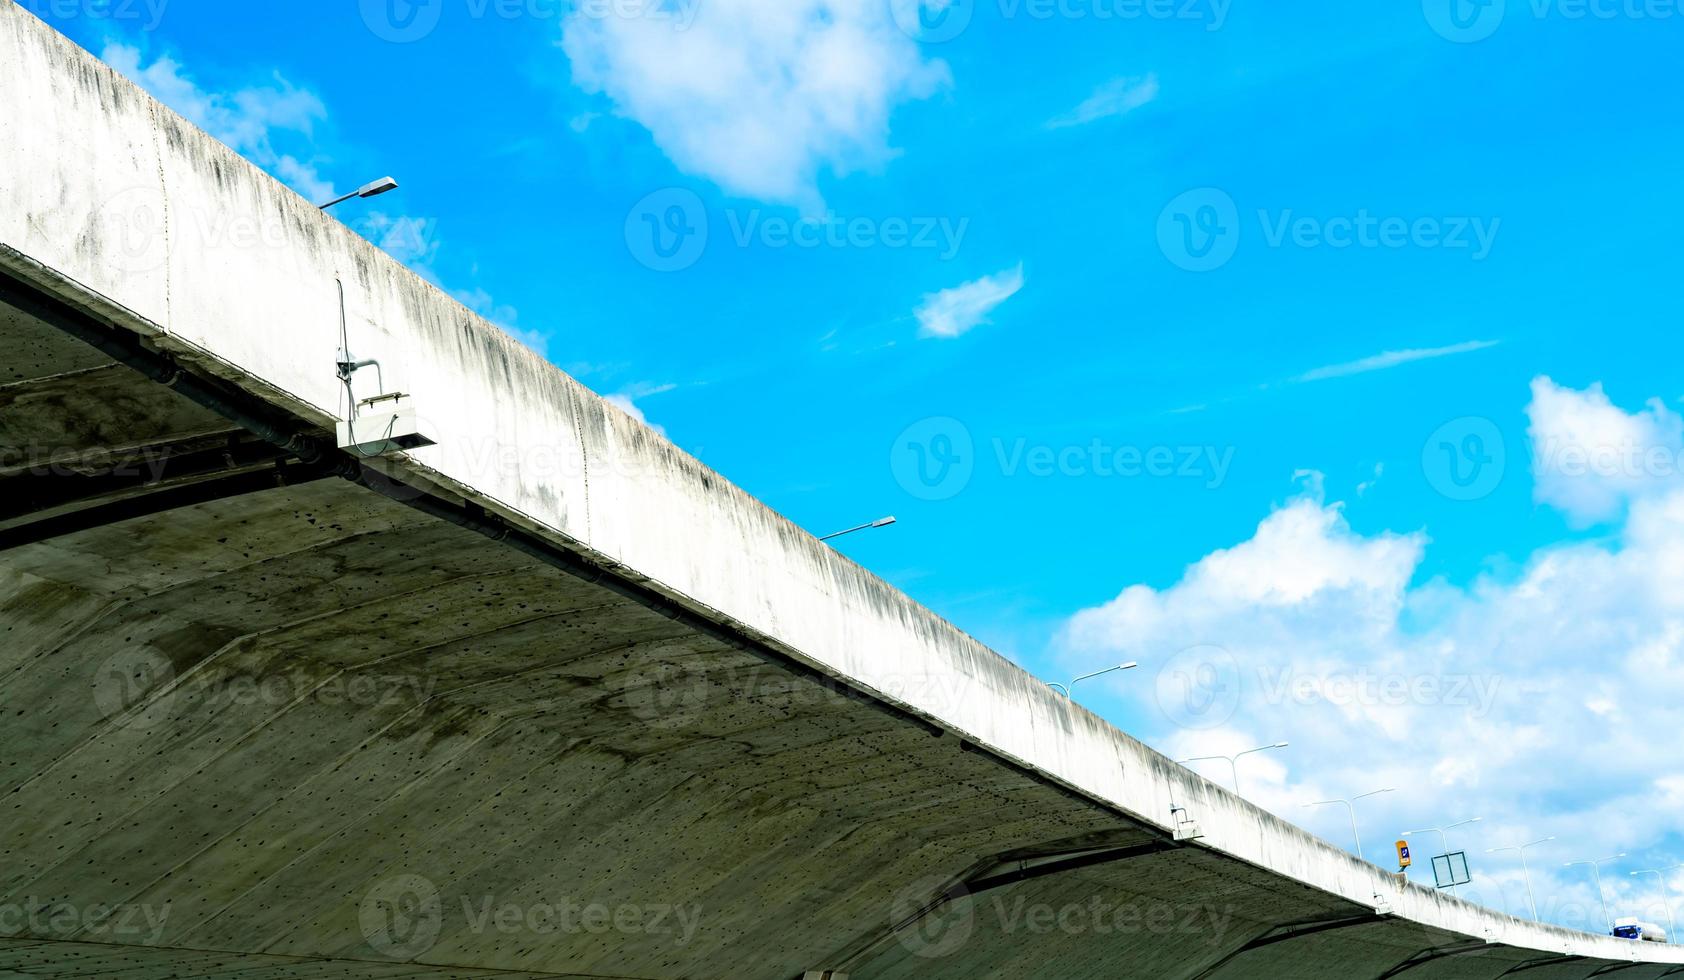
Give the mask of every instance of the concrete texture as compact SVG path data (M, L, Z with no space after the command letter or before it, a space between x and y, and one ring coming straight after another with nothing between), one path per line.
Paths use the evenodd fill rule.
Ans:
M790 978L829 969L857 978L1148 977L1659 977L1684 965L1684 952L1527 924L1394 879L1213 786L1112 728L805 534L420 280L8 2L0 10L0 290L0 555L0 976ZM338 417L336 277L346 283L354 353L383 361L389 387L414 394L439 445L369 468L306 448ZM286 452L238 424L253 418L298 437ZM1202 840L1173 840L1174 806L1198 820Z

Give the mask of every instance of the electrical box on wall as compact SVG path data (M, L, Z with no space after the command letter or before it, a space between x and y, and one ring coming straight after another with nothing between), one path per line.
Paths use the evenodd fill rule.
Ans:
M437 442L423 431L412 400L402 393L381 394L361 402L355 418L337 423L338 446L365 457L371 457L433 445Z

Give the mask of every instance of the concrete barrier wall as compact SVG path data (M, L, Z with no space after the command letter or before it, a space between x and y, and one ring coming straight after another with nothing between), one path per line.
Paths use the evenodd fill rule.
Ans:
M104 297L115 319L182 357L326 428L345 413L334 364L339 346L338 286L344 282L353 353L382 361L388 388L412 393L438 445L410 454L402 468L639 579L691 607L1113 806L1168 829L1173 805L1186 806L1205 832L1202 844L1361 904L1388 903L1399 915L1466 935L1551 952L1684 963L1684 953L1534 925L1409 886L1223 791L1114 729L782 518L587 389L142 92L16 5L0 1L0 240L6 264L67 295ZM612 329L614 324L553 324L560 331ZM372 373L363 374L359 393L373 393Z

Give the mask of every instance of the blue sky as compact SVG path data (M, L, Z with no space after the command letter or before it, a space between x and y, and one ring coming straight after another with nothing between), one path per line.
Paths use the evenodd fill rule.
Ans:
M307 195L395 174L397 194L340 206L337 215L796 522L820 534L893 512L901 524L840 541L839 548L1046 679L1064 678L1128 658L1143 669L1076 689L1084 703L1176 756L1227 752L1290 736L1292 749L1248 759L1248 796L1344 845L1349 827L1301 802L1397 785L1363 807L1371 858L1402 828L1483 816L1468 849L1558 835L1533 866L1546 917L1587 927L1601 914L1587 880L1559 862L1630 850L1609 879L1635 907L1624 870L1684 862L1675 816L1684 797L1684 762L1670 760L1684 687L1684 615L1669 546L1684 542L1684 507L1672 506L1678 435L1680 74L1684 14L1645 0L1496 2L1254 4L1241 0L966 0L918 19L917 0L436 0L297 6L184 1L24 4ZM1480 900L1522 912L1518 866L1476 853ZM1216 677L1221 716L1185 717L1180 677ZM1402 701L1366 689L1393 679L1413 686Z

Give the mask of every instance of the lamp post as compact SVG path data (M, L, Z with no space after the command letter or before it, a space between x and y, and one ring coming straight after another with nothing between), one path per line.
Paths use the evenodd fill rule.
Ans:
M818 540L822 542L860 531L885 527L897 524L897 517L889 516L856 527L819 537Z
M364 185L356 190L319 205L319 209L324 211L336 205L354 197L363 198L371 198L398 188L398 182L393 178L388 176Z
M1496 853L1511 850L1519 852L1523 869L1523 875L1528 895L1529 905L1535 921L1538 921L1538 915L1530 881L1528 866L1525 859L1525 849L1534 846L1555 840L1554 835L1522 845L1501 847L1488 849L1486 853Z
M1237 753L1233 756L1217 755L1198 757L1181 760L1178 764L1186 765L1190 763L1221 760L1229 763L1235 795L1239 795L1240 791L1237 770L1237 760L1247 755L1290 747L1288 742L1279 742L1273 744L1250 749Z
M1070 681L1068 685L1050 681L1047 686L1059 691L1068 699L1071 695L1071 690L1076 684L1089 679L1111 673L1138 668L1138 662L1130 662L1080 676Z
M1609 862L1626 857L1625 851L1612 856L1590 861L1566 862L1562 867L1589 866L1593 869L1593 875L1598 893L1604 912L1608 927L1612 931L1613 923L1600 877L1600 864Z
M1436 833L1440 836L1442 852L1447 856L1450 852L1446 830L1476 823L1481 821L1482 817L1475 817L1457 822L1442 828L1426 828L1402 832L1402 837L1409 837L1413 835L1427 833ZM1449 887L1450 892L1455 895L1456 884L1452 883Z
M1669 928L1668 941L1677 942L1675 921L1670 901L1670 897L1665 878L1665 873L1684 865L1675 865L1664 869L1644 870L1634 871L1630 873L1633 877L1651 874L1655 875L1659 884L1664 906L1666 910Z
M1365 793L1347 800L1339 799L1320 801L1304 804L1305 808L1336 804L1341 804L1345 806L1349 813L1353 835L1356 845L1356 853L1360 860L1364 858L1353 803L1358 800L1395 791L1395 788L1386 788Z

